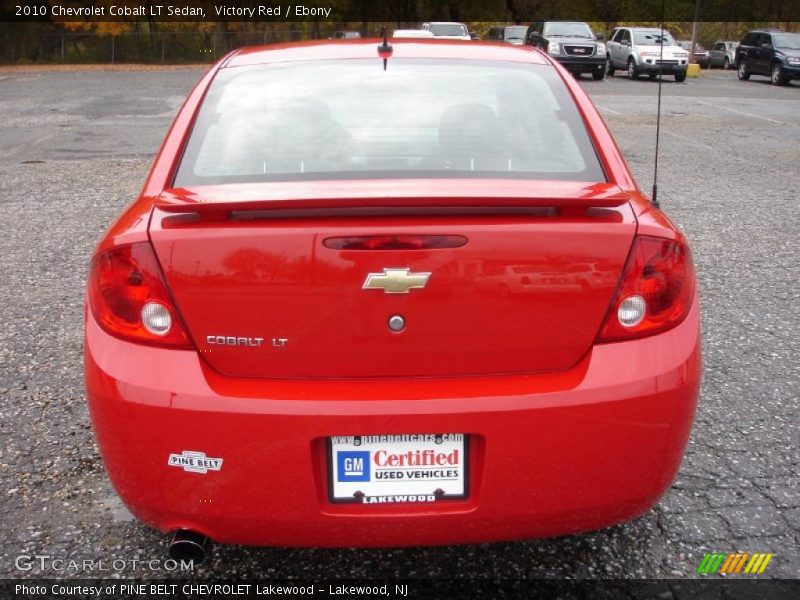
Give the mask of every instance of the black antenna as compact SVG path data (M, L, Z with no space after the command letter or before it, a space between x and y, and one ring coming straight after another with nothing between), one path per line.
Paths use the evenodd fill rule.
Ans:
M385 25L381 32L381 36L383 39L382 44L378 46L378 52L379 56L383 59L383 67L386 71L388 59L391 55L393 50L392 46L388 42L387 31Z
M661 103L663 72L663 58L664 36L665 10L665 0L662 0L662 9L660 31L659 75L658 84L657 119L655 151L653 185L652 189L651 204L657 208L661 208L657 198L658 187L657 187L660 129Z

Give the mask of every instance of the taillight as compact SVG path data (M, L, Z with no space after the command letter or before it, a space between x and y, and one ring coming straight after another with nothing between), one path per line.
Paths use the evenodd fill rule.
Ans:
M694 271L688 247L678 241L646 236L636 236L623 274L622 281L598 339L602 342L621 340L646 336L666 331L682 322L690 310L693 298L695 283Z
M133 342L179 348L193 348L192 344L187 335L167 290L154 251L148 242L119 246L96 256L92 261L88 284L89 303L94 317L103 329L114 336Z
M377 236L327 237L322 243L328 248L342 250L415 250L434 249L457 248L463 246L467 243L467 238L459 235L381 235Z

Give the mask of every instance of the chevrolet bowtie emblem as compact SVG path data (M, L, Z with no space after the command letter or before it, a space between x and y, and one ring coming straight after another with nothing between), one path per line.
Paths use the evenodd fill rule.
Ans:
M363 285L363 289L381 289L386 293L391 293L395 294L400 293L407 294L411 288L424 288L431 274L430 272L413 273L407 268L384 268L383 273L369 273L366 278Z

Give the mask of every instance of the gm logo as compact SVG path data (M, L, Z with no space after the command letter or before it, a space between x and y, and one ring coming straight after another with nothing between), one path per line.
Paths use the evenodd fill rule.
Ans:
M337 453L337 470L338 474L337 479L340 482L365 482L370 480L370 451L341 451Z

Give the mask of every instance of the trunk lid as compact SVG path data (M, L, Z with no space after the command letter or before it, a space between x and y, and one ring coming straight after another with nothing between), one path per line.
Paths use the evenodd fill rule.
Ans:
M602 202L619 202L619 190L605 184L588 192L587 184L572 184L572 193L559 188L560 198L529 198L530 206L503 204L524 193L500 194L481 206L474 186L450 181L454 193L424 200L388 190L378 199L390 200L390 208L359 208L358 194L348 193L319 207L311 194L283 189L278 199L252 186L177 191L162 198L151 217L150 236L177 306L203 358L217 371L234 376L276 378L339 378L456 376L560 370L572 366L590 349L613 296L637 226L629 205L591 209L593 192ZM561 201L574 207L576 198L584 198L584 210L567 214L551 208ZM392 331L388 324L392 316L402 316L405 326L401 332Z

